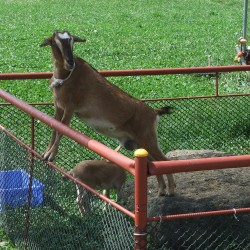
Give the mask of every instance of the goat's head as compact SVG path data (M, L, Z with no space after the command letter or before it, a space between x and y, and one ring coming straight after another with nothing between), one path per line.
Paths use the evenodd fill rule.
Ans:
M73 46L74 42L85 42L86 40L70 34L69 32L65 31L61 32L55 31L53 34L53 36L46 39L43 42L40 46L42 47L45 46L51 46L55 59L60 61L63 63L63 67L67 70L71 70L74 68L75 62L74 64L73 50Z

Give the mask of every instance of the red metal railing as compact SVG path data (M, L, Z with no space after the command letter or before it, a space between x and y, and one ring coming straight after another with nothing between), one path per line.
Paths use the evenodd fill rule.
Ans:
M103 70L99 71L102 75L106 77L125 76L135 76L152 75L156 75L179 74L188 74L211 73L233 72L240 71L250 71L250 65L239 65L237 66L213 66L203 67L181 68L172 68L150 69L142 69L120 70ZM0 74L0 80L4 80L37 79L47 79L52 76L52 72L31 72L29 73L4 73Z
M171 68L149 69L142 69L120 70L102 70L98 72L105 77L133 76L159 75L182 74L205 74L214 73L214 78L215 82L214 86L215 90L214 95L206 96L195 96L171 98L165 98L143 99L142 101L168 100L172 100L194 98L205 98L222 97L226 95L219 94L219 73L233 72L242 71L250 71L250 65L239 65L235 66L211 66L203 67L181 68ZM35 79L48 79L52 77L53 73L51 72L31 72L27 73L0 73L0 80L14 80ZM234 96L250 95L250 94L231 94L225 96ZM4 103L0 105L9 105ZM51 103L43 103L46 105Z
M209 216L227 215L232 214L236 215L237 214L244 213L248 213L250 212L250 208L233 208L231 209L221 210L202 212L191 213L181 214L172 215L160 216L148 217L147 220L149 222L167 220L173 220L182 219L193 218Z
M22 110L33 117L39 120L63 134L67 136L73 140L95 152L113 162L119 165L134 175L133 165L134 167L134 161L117 152L111 149L99 142L90 138L87 136L63 124L55 119L51 117L22 101L11 95L4 90L0 90L0 97L4 99L13 105Z
M201 159L183 160L176 160L157 162L153 162L149 164L149 173L152 175L158 175L174 173L188 172L197 171L212 170L217 169L234 168L249 167L250 165L250 155L243 155L239 156L229 156L225 157L205 158Z

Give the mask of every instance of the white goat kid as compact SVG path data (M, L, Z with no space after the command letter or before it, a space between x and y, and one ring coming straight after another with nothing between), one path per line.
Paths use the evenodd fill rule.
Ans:
M167 159L158 146L157 133L157 126L158 116L165 114L170 113L170 108L166 107L159 109L154 109L148 106L143 102L131 96L104 78L100 73L81 58L73 56L73 46L74 42L83 42L86 40L72 35L66 31L62 32L54 32L53 36L45 39L41 46L51 46L54 64L54 71L53 76L50 81L50 85L53 91L55 108L55 118L68 126L74 113L82 120L97 131L107 136L117 139L126 149L131 150L138 148L143 148L148 151L150 160L161 161L166 161ZM50 144L44 154L44 159L52 161L57 153L60 139L62 135L58 132L54 130ZM165 190L166 186L163 176L157 176L159 187L158 195L166 195ZM173 174L167 175L170 195L174 195L175 184Z

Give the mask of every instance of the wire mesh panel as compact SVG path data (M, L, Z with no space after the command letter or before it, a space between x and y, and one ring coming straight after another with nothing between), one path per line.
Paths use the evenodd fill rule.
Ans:
M8 173L10 174L7 179L7 174L0 182L0 189L1 193L0 197L1 207L0 217L1 225L7 234L13 241L19 249L61 249L129 249L133 248L133 222L126 216L116 209L85 190L86 196L88 197L90 209L89 213L85 214L80 214L79 205L75 201L77 196L76 185L70 180L66 181L62 181L62 175L43 161L35 157L32 162L28 156L29 152L13 139L1 132L1 145L0 150L1 156L0 175ZM18 181L23 182L19 189L14 187L13 190L11 204L8 199L3 199L3 192L12 184L18 185L11 180L17 180L19 171L25 176ZM29 182L32 181L32 189L29 209ZM8 182L8 187L4 185ZM4 195L10 195L5 192Z
M18 136L21 140L30 145L31 141L31 117L30 117L24 112L11 105L2 105L4 106L0 106L0 124L5 127L16 136Z
M188 219L164 221L150 224L148 230L149 249L166 250L188 250L204 250L202 249L211 250L247 250L250 246L250 229L249 225L250 221L250 214L238 214L236 215L226 215L213 217L193 218Z
M77 197L76 186L72 181L62 182L62 175L39 158L32 158L30 153L7 135L1 131L0 138L0 171L7 176L12 170L21 172L21 180L16 176L17 180L12 183L20 183L19 190L18 203L8 202L2 197L0 217L1 225L4 230L20 249L27 247L31 249L129 249L133 248L133 224L130 219L114 208L86 191L86 196L89 201L90 210L88 214L80 214L79 205L74 201ZM250 146L250 96L229 96L213 98L196 98L172 100L160 100L146 103L153 107L173 106L175 111L170 115L162 116L159 121L158 136L160 145L164 153L177 149L210 149L223 151L232 154L249 154ZM149 225L148 233L149 241L148 249L249 249L249 231L246 226L249 222L249 215L236 216L243 224L239 223L234 217L207 218L177 221L166 221ZM34 121L34 127L30 116L12 106L5 105L1 106L0 123L28 145L32 145L32 129L34 129L34 142L35 150L42 155L50 141L52 129L37 120ZM55 163L63 169L68 170L72 169L76 164L85 159L100 159L100 156L63 136ZM75 117L71 123L72 127L101 142L112 148L118 146L117 142L98 134ZM53 106L35 105L38 109L53 116ZM29 199L36 195L31 192L34 183L37 183L39 195L38 201ZM122 153L132 158L132 153L123 149ZM7 189L3 181L1 189ZM11 187L10 188L17 189L16 185ZM24 190L24 195L20 194ZM248 233L243 235L243 231Z
M176 149L211 149L218 150L234 154L245 154L249 153L250 145L250 96L226 96L228 97L210 98L198 98L171 100L151 102L147 103L153 107L172 106L174 109L172 114L163 116L160 118L158 131L158 136L161 147L165 153Z

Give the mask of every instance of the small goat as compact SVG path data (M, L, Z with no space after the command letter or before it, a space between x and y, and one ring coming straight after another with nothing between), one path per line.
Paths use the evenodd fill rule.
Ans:
M68 173L85 184L94 189L103 189L103 194L109 198L110 198L110 189L115 189L117 196L117 201L120 201L120 192L121 188L125 182L126 178L126 174L124 170L120 167L113 163L105 160L86 160L76 165L76 167ZM77 193L77 201L81 214L88 213L90 210L90 206L89 202L88 195L83 193L83 187L77 184L76 183ZM64 175L63 180L68 179Z
M74 42L85 42L85 40L73 35L66 31L62 32L54 32L52 37L45 39L41 46L51 46L54 64L54 71L53 76L50 81L50 85L53 91L55 108L55 118L68 126L74 113L82 120L97 131L105 135L119 140L124 147L129 150L133 150L137 148L145 148L149 153L150 160L163 161L168 160L158 146L157 133L157 128L158 116L171 112L169 107L158 109L154 109L148 106L143 102L131 96L104 78L100 73L81 58L73 56L73 46ZM54 130L50 144L44 154L44 159L52 161L57 153L62 134ZM157 176L159 187L158 195L166 195L165 190L166 186L163 176ZM175 184L173 174L167 175L169 186L169 194L174 195Z

